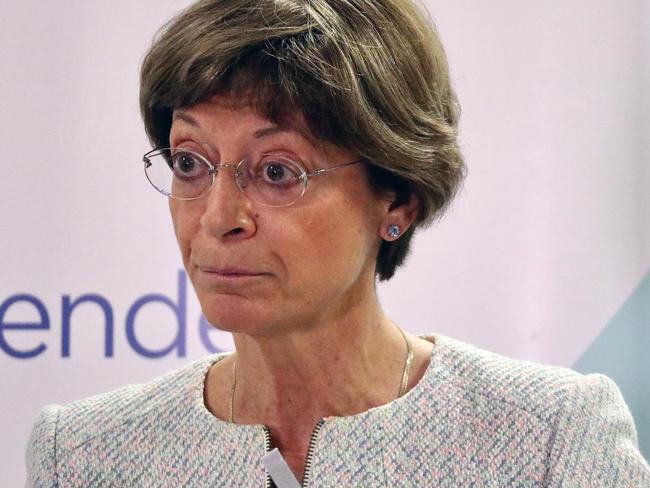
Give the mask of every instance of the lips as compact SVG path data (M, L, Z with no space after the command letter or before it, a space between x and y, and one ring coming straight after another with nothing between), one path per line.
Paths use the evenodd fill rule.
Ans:
M198 265L198 267L201 272L224 276L230 276L234 277L239 276L259 276L269 274L262 272L245 268L237 267L218 267L204 266Z
M205 284L211 284L215 285L222 284L236 284L253 283L259 281L259 279L271 276L271 273L258 269L247 266L237 265L216 265L194 264L198 272L197 278Z

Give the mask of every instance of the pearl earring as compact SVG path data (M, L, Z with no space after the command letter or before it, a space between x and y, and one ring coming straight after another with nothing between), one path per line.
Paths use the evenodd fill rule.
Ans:
M393 224L388 227L387 232L390 237L394 239L398 238L401 234L401 230L399 226L394 224Z

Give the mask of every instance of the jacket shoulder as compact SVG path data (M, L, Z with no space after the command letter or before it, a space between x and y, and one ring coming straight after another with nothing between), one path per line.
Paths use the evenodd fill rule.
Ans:
M26 486L56 486L56 433L59 416L63 407L56 405L48 405L42 409L35 421L27 446L25 454L25 458L27 470L27 479Z
M509 358L447 337L436 335L437 354L447 379L466 392L496 403L507 404L547 422L554 422L558 412L566 401L578 391L590 391L590 384L609 391L617 388L607 377L597 374L586 376L565 367L542 365L528 361Z
M210 366L225 355L219 354L201 358L175 370L166 373L146 383L128 385L112 391L76 401L57 409L57 424L56 433L61 447L74 448L98 436L134 423L145 417L157 416L164 412L165 415L172 415L177 411L191 407L190 403L202 397L204 378Z

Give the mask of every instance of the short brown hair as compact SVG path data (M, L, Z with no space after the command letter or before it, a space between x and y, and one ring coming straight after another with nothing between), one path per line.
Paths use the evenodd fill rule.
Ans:
M160 30L143 62L141 73L140 106L147 134L154 147L168 147L173 110L191 106L218 94L228 94L246 101L268 119L280 123L286 122L291 115L301 114L315 137L354 152L366 161L371 185L376 191L393 191L400 203L416 197L420 207L415 224L398 241L382 243L377 259L376 271L380 280L388 280L406 257L414 230L440 215L457 190L464 174L464 165L457 139L459 109L450 83L446 57L435 29L424 12L411 0L200 0L173 18Z

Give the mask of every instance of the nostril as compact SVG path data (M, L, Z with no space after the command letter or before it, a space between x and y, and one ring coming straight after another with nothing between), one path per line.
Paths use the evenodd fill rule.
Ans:
M243 228L239 227L237 228L235 228L228 232L229 234L233 234L234 235L242 233L244 230Z

